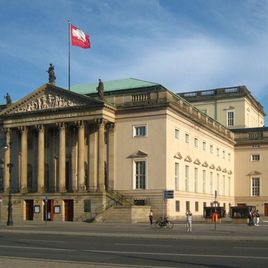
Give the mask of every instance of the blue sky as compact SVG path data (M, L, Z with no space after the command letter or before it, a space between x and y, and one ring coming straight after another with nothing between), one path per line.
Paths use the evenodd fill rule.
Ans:
M159 83L175 92L189 91L241 85L246 85L268 114L268 0L79 0L0 0L0 23L2 31L0 42L0 81L1 103L5 103L4 96L8 91L14 101L21 98L48 81L47 69L50 62L54 64L58 86L68 88L68 18L76 26L90 35L92 49L71 48L71 85L96 82L100 78L105 81L132 77Z

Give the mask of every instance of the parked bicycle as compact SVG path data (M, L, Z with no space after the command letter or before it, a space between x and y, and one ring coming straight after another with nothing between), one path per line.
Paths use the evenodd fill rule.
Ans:
M174 223L170 221L169 221L167 217L162 217L158 218L151 226L152 226L152 229L167 229L169 230L173 228L174 227Z

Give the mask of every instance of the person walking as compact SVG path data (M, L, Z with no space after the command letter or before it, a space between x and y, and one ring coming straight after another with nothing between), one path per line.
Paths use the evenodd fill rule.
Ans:
M256 220L256 226L259 226L260 220L260 215L258 210L257 209L255 214Z
M186 213L186 222L187 232L192 232L192 214L190 210L187 210Z
M150 225L154 224L153 223L153 213L152 209L150 209L149 216Z

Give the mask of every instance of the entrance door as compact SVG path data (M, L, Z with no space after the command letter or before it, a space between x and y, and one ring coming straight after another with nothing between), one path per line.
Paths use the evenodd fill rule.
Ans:
M65 221L73 221L73 217L74 213L73 208L74 210L73 201L74 200L64 200L65 214Z
M46 221L53 221L54 217L54 209L53 211L54 205L54 200L44 200L44 209L43 207L44 215L43 220Z
M26 220L28 220L32 221L33 219L33 215L34 215L33 211L33 207L34 201L32 200L25 200L26 208Z
M264 206L264 216L268 216L268 203L265 203Z

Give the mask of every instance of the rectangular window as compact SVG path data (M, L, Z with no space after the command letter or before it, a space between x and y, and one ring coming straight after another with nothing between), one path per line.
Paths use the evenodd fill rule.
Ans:
M234 126L234 112L232 111L227 111L227 126Z
M223 175L223 194L225 197L226 192L225 194L225 182L226 184L225 179L225 175Z
M187 191L188 193L189 189L189 166L186 165L185 168L185 191Z
M217 188L216 186L217 190L217 192L220 196L219 185L219 181L220 177L218 173L217 175Z
M207 142L203 141L203 149L205 152L206 148L206 143Z
M210 145L210 153L214 154L213 153L213 145Z
M225 151L223 149L223 159L225 159Z
M142 125L144 126L134 126L133 131L133 136L136 137L143 137L147 135L147 133L146 126Z
M219 148L216 149L217 153L218 158L219 156Z
M145 189L146 187L146 161L135 161L135 183L136 189Z
M175 163L175 190L179 190L179 163Z
M213 194L213 172L210 172L210 194Z
M185 136L185 143L189 143L189 134L186 133Z
M253 177L251 181L252 187L252 196L260 196L260 178L258 177Z
M232 154L228 153L228 161L232 160L231 159L231 155Z
M176 212L180 212L180 201L178 200L175 201L175 206Z
M186 201L186 210L190 210L190 201Z
M198 147L198 139L196 137L194 140L194 145L197 149Z
M203 193L206 193L206 170L203 170Z
M260 161L260 155L258 154L255 154L251 155L251 161Z
M195 211L198 212L199 210L199 202L197 200L195 203Z
M228 177L228 196L232 195L231 194L231 177Z
M175 129L175 139L179 139L179 130L177 129Z
M195 179L194 184L194 191L197 192L198 192L198 168L195 168L194 173L195 171L194 176L194 181Z

